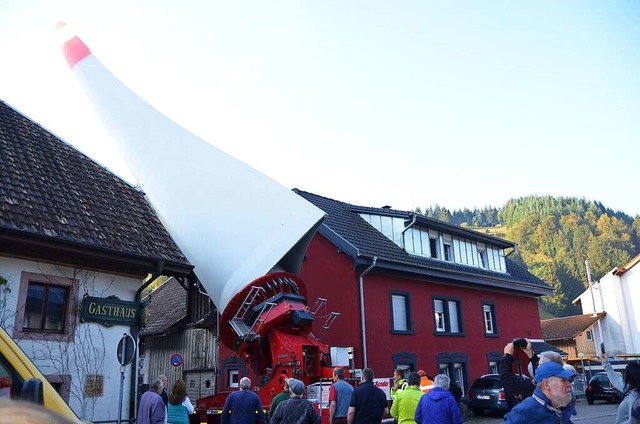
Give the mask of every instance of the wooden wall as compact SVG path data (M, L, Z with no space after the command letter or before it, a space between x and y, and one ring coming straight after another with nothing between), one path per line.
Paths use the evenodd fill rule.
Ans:
M217 355L215 345L215 336L214 331L202 328L195 328L166 336L147 338L144 355L145 367L145 384L151 381L159 375L164 374L168 377L169 383L168 393L176 379L183 379L187 384L188 397L194 402L199 398L213 394L215 385L215 367ZM171 366L170 359L173 354L180 354L183 358L183 365L179 367Z

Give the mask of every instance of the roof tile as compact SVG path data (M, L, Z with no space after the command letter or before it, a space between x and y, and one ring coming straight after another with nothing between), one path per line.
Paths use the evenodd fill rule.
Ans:
M558 340L571 339L575 338L590 327L602 317L606 314L602 312L595 315L590 314L571 316L551 319L541 320L542 335L544 339L549 341Z
M0 100L0 198L0 230L15 230L82 244L88 247L107 249L187 265L188 261L157 217L141 192Z
M377 208L358 206L335 200L294 188L295 192L327 213L324 224L352 245L362 255L371 256L419 268L453 272L466 273L484 279L499 281L506 284L515 283L523 283L528 286L551 293L551 287L546 283L532 274L523 266L505 257L507 273L502 273L430 258L411 255L360 217L359 212L403 216L410 220L413 212L382 208ZM503 245L506 241L502 239L496 239L496 244ZM456 226L438 221L439 225L446 225L456 229ZM477 236L486 239L485 233ZM517 290L528 290L525 288Z

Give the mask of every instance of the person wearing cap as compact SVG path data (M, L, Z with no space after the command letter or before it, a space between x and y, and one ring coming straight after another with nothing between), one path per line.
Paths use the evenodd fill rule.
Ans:
M320 424L321 420L320 416L314 407L312 403L302 397L305 391L305 385L301 380L290 378L288 382L290 395L290 398L278 404L270 421L273 424Z
M555 362L562 365L563 361L561 355L553 351L543 351L539 356L534 353L531 342L526 338L527 347L521 349L529 358L529 363L527 369L528 375L522 372L514 373L513 369L513 365L515 361L515 348L512 341L504 347L504 355L501 359L498 366L498 370L501 382L503 386L509 407L512 408L524 399L532 395L536 387L533 381L533 376L538 365L548 362Z
M354 389L352 385L348 383L344 380L345 376L344 368L340 367L336 367L333 371L333 379L334 383L330 386L329 393L329 423L342 424L346 424L349 405Z
M282 392L273 398L270 408L268 412L267 417L271 420L278 404L290 398L289 383L290 378L285 378L284 381L283 392Z
M239 383L239 390L232 393L226 399L221 416L221 424L254 424L258 421L262 424L266 423L264 410L260 399L256 393L251 390L251 380L244 376Z
M420 388L424 394L428 393L430 389L434 388L434 383L430 378L425 372L424 370L419 370L418 373L419 374L421 378L420 384Z
M534 380L536 387L531 397L526 398L512 409L504 418L504 423L525 423L530 424L563 423L571 423L571 417L575 412L575 408L571 407L572 397L572 390L571 383L576 374L570 371L565 370L562 365L552 361L544 363L538 366Z

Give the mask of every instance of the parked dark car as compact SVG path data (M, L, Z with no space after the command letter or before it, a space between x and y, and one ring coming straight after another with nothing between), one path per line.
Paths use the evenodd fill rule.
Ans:
M486 410L496 411L505 413L509 411L509 406L507 402L506 395L498 374L486 374L475 380L471 387L467 393L467 405L475 415L483 415Z
M593 375L588 384L585 391L585 396L588 404L593 405L596 400L605 400L609 402L619 402L622 397L622 393L613 387L606 373L604 371Z

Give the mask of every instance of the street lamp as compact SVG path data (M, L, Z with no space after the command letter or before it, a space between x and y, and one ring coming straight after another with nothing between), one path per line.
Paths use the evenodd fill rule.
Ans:
M581 362L582 372L583 373L585 373L584 364L583 360L585 355L584 354L583 352L579 352L578 355L577 355Z
M585 355L581 352L579 353L578 354L579 359L580 357L582 368L583 366L583 373L584 371L586 376L586 370L584 370L584 364L583 360ZM591 362L592 361L588 360L589 370L589 377L590 379L592 375L591 368Z
M581 362L581 374L578 378L578 382L579 381L581 386L579 390L574 390L574 392L580 394L578 395L584 394L584 390L586 386L586 372L584 368L584 356L585 356L583 352L579 352L578 355L577 355Z

